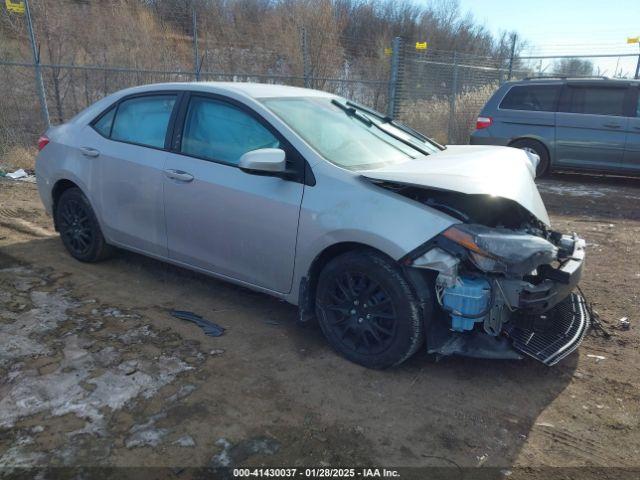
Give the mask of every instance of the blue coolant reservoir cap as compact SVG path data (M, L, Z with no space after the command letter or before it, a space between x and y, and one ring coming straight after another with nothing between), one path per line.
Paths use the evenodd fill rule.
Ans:
M473 329L476 322L480 322L484 321L484 316L477 318L469 318L466 316L476 316L487 310L491 296L491 287L488 281L482 278L468 277L458 277L457 283L454 286L445 288L442 294L442 303L445 308L450 311L451 317L451 330L456 331L468 331Z

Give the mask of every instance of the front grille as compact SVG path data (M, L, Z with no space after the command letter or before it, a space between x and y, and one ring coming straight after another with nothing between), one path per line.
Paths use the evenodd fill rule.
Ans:
M526 317L515 320L507 330L509 336L515 349L542 362L550 367L574 351L580 344L589 327L590 320L583 297L573 292L564 300L544 314Z

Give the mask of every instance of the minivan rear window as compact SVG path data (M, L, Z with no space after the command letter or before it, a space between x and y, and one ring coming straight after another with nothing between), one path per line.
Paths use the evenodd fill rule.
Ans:
M526 85L522 86L515 86L511 88L502 101L499 108L510 110L544 111L549 112L555 111L558 97L560 90L560 85Z

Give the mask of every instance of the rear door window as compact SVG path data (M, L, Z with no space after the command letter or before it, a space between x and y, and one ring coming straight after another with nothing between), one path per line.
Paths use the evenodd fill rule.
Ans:
M572 113L576 113L596 115L621 116L625 116L625 99L627 95L627 88L580 87L570 87L569 91L567 112Z
M551 112L555 111L558 97L560 90L560 85L525 85L523 86L515 86L511 88L502 101L500 105L500 109Z
M104 114L93 124L93 128L99 133L103 136L109 138L111 133L111 129L116 108L114 105L108 112Z
M136 97L122 101L118 106L111 130L110 139L157 148L163 148L165 144L165 139L170 118L176 99L176 95L149 95L151 96Z

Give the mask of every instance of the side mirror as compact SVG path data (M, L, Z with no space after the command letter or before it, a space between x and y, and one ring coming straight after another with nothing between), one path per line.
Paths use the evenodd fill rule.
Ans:
M285 151L275 148L264 148L245 153L241 157L238 164L239 168L249 173L266 173L281 174L286 172Z

